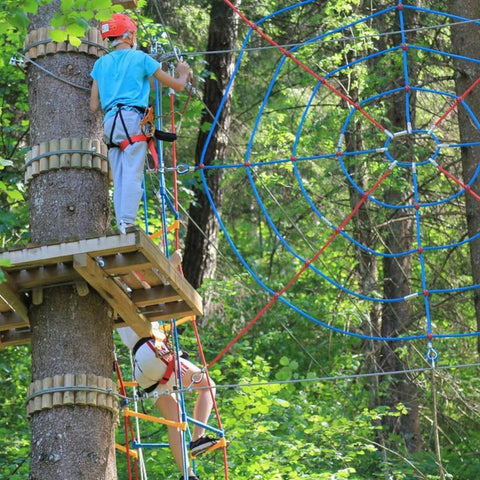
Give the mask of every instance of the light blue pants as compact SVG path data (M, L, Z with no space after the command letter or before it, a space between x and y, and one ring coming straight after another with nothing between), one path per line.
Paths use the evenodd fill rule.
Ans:
M113 195L114 207L117 225L126 224L134 224L136 219L139 205L143 193L142 184L143 173L147 147L147 143L142 141L131 144L122 151L116 147L110 147L108 156L112 173L114 190ZM135 110L122 110L119 114L108 118L104 124L104 140L106 144L113 143L119 145L128 137L120 117L122 115L129 136L132 137L141 133L139 124L143 116Z

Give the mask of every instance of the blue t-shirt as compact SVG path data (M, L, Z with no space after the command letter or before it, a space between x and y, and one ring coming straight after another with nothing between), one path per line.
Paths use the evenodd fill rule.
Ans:
M101 105L104 112L107 112L118 104L134 106L146 107L149 101L150 87L149 79L161 65L157 61L140 50L128 49L115 50L97 60L94 65L91 76L98 84Z

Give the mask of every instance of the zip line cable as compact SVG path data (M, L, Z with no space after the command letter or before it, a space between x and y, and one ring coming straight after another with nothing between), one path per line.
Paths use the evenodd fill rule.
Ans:
M446 371L464 368L475 368L480 367L480 362L475 363L447 365L439 365L406 369L387 371L382 371L352 374L329 376L324 376L306 377L299 379L273 380L269 381L247 382L243 382L224 384L216 384L215 389L243 389L293 384L308 383L336 382L338 381L364 379L365 378L382 377L430 372L434 369L436 371ZM183 390L177 389L160 394L163 395L170 395L179 393L190 394L195 393L192 389L184 388ZM158 394L143 394L140 398L155 398L159 396ZM196 387L195 391L208 389L210 387ZM120 398L124 398L120 395L116 394Z
M266 46L251 47L247 47L243 49L228 49L208 51L182 51L180 55L193 57L230 53L241 53L245 52L249 53L268 50L278 50L278 47L270 45L264 45ZM325 44L350 43L356 40L364 40L377 39L381 37L387 37L402 34L401 30L388 32L380 32L372 34L355 36L355 35L346 37L319 40L316 44L321 45ZM480 19L471 19L449 23L445 23L429 26L412 28L403 30L407 33L414 33L432 30L455 27L473 23L480 23ZM306 42L298 42L296 43L279 44L280 48L289 49L303 46Z
M276 50L280 47L286 49L303 46L305 42L282 44L276 46L270 45L255 47L249 47L242 49L230 49L210 51L184 51L179 53L175 48L170 35L164 23L156 0L152 3L154 5L169 43L177 59L181 56L188 56L193 57L219 54L251 52L267 50ZM399 30L392 32L379 32L374 34L346 37L335 39L322 40L317 43L321 44L336 43L349 43L355 40L375 39L379 37L397 35L403 31ZM480 23L480 19L471 19L448 23L438 24L430 26L407 29L404 32L411 33L422 32L422 31L448 28L473 23ZM69 85L82 90L90 91L90 88L80 85L58 76L49 70L28 57L21 52L16 53L26 62L30 63L52 77ZM138 12L135 9L136 18L150 37L151 41L153 41L151 36L148 31ZM213 117L215 116L213 112L209 112Z

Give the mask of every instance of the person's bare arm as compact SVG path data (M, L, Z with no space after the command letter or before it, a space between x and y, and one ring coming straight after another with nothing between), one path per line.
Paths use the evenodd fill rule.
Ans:
M176 72L178 76L174 77L164 71L159 67L154 74L155 78L164 85L170 87L176 91L180 91L184 89L187 83L190 72L190 67L186 62L180 61L176 67Z
M95 113L101 110L101 105L99 95L98 85L97 81L94 80L92 85L90 98L90 102L89 107L92 112Z

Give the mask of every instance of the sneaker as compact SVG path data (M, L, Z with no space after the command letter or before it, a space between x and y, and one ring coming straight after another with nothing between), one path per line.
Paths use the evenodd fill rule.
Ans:
M121 234L126 234L126 231L128 227L134 226L135 225L131 223L127 223L123 220L121 220L117 226Z
M190 475L188 478L188 480L200 480L200 478L195 475ZM182 476L181 475L180 480L184 480L184 476Z
M189 447L191 453L193 457L199 456L211 447L218 443L219 439L203 436L196 440L191 442Z

